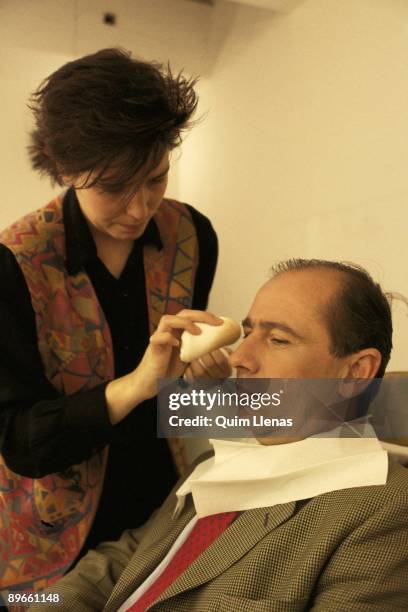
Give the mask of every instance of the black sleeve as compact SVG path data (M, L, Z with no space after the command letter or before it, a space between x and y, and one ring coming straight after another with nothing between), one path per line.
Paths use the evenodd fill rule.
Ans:
M105 398L105 383L90 390L62 397L46 378L38 348L34 313L25 279L12 253L5 245L0 245L0 451L8 467L15 472L24 476L37 477L63 470L86 459L95 451L108 443L114 429L109 420Z
M208 218L191 206L186 205L192 216L196 229L199 246L199 261L196 274L192 307L199 310L206 310L210 291L213 283L218 257L218 243L217 236L211 223Z

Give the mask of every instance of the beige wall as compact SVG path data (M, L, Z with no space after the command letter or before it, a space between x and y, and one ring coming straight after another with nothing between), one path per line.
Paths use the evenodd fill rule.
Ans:
M402 0L308 0L291 14L277 16L266 11L221 3L217 5L215 22L231 22L210 76L202 85L202 110L209 110L207 119L185 145L179 177L183 197L202 206L210 215L219 233L221 246L220 264L211 304L212 310L239 318L246 313L255 290L264 279L270 264L278 259L292 257L314 257L354 261L368 268L387 288L408 294L407 253L408 203L408 3ZM400 305L395 310L395 348L391 364L392 369L408 368L408 310Z
M202 73L200 114L208 114L187 140L172 177L170 193L197 206L212 219L219 235L221 251L219 268L210 307L217 312L241 318L246 312L256 289L266 276L270 264L278 259L295 256L353 260L369 268L387 288L408 294L408 276L405 269L408 177L408 3L404 0L305 0L293 13L282 15L221 0L214 7L177 0L1 0L0 5L0 73L2 92L0 99L0 161L2 169L2 202L0 227L5 226L22 213L41 204L53 193L46 181L41 181L30 171L24 150L30 120L25 105L28 95L44 76L71 58L107 46L119 44L146 58L170 59L177 68L184 66L190 73ZM408 358L406 308L396 308L396 337L392 368L407 368ZM100 22L104 9L118 12L118 26L111 29Z
M212 11L210 6L179 0L0 0L0 82L1 86L0 105L0 162L2 170L2 206L0 212L0 228L7 225L26 212L41 205L60 189L51 189L47 180L41 180L31 172L25 151L31 118L26 106L29 95L47 75L66 62L104 47L121 46L132 51L136 56L171 63L176 70L184 68L190 73L201 74L209 70L217 45L210 51L208 45L211 28ZM117 16L117 25L112 27L105 25L102 20L104 12L114 12ZM178 189L177 174L174 170L171 176L170 189L175 195Z

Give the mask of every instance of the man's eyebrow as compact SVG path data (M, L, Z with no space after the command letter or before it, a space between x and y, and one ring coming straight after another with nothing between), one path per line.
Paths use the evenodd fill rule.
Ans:
M302 336L289 326L287 324L275 321L270 321L260 320L257 324L258 326L267 331L271 329L278 329L291 335L295 338L300 340L304 340L304 337ZM252 321L248 316L242 322L242 326L248 328L253 329L254 325Z

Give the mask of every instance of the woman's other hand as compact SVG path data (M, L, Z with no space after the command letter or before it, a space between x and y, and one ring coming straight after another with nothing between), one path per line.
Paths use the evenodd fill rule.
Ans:
M199 379L223 379L227 378L231 375L232 371L227 355L232 353L231 349L225 347L225 348L215 350L191 362L186 369L184 373L184 377L188 382L193 382Z

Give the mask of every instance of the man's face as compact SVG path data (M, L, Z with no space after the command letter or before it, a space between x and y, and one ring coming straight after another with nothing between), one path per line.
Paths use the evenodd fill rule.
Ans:
M107 235L117 240L134 240L140 237L145 230L148 223L159 207L162 201L167 185L169 165L169 155L167 151L158 165L145 176L135 178L135 185L137 189L131 195L124 193L111 193L102 191L98 186L82 189L76 189L77 197L82 211L87 220L93 234L96 235L100 234ZM76 184L80 184L81 176Z
M237 378L343 378L347 373L346 358L338 358L330 353L331 341L324 317L323 309L335 295L339 286L338 276L330 270L319 269L288 272L281 274L267 282L258 292L247 317L243 322L244 340L230 357L231 364L237 368Z

